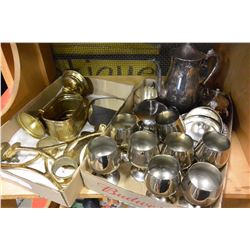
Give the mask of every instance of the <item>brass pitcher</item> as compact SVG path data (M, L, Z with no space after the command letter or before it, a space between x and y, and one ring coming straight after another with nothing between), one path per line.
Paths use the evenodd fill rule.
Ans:
M193 47L189 44L185 44L178 48L173 51L172 60L167 79L164 83L159 81L158 86L158 94L160 101L164 103L169 106L176 106L180 113L184 113L187 112L193 108L198 105L198 98L201 84L205 85L208 81L214 74L217 70L219 66L219 59L217 54L213 50L209 50L207 54L202 53ZM213 68L207 76L202 76L201 72L203 64L208 62L212 57L215 57L216 62Z

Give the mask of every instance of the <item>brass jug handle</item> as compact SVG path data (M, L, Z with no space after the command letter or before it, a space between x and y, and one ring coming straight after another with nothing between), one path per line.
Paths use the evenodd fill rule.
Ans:
M202 81L202 85L205 85L210 79L217 71L219 69L220 63L220 59L218 54L212 49L208 51L206 55L206 58L204 58L208 61L210 58L215 57L216 61L216 62L213 68L206 78L204 79L206 80Z

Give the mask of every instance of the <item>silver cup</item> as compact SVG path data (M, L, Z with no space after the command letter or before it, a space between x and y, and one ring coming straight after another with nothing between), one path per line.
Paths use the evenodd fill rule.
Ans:
M161 142L163 142L165 139L168 133L175 132L185 132L185 127L181 117L178 112L177 109L170 109L166 111L164 111L156 115L156 124L158 136Z
M224 135L220 133L214 131L212 132L208 132L203 135L202 139L197 145L195 148L195 153L196 157L199 161L203 161L208 162L214 165L219 169L225 166L228 161L230 153L230 146L231 144L229 139Z
M165 139L162 150L162 153L167 154L173 156L179 161L181 168L182 171L185 170L190 167L194 160L194 156L193 141L191 137L184 133L178 132L173 132L168 134L168 135Z
M167 107L163 104L154 99L152 100L145 100L140 103L138 103L135 107L133 111L136 116L138 117L140 126L142 130L148 130L154 132L156 132L156 121L155 119L157 114L161 113L162 111L167 110Z
M120 153L120 152L116 143L113 139L107 136L99 136L90 141L87 146L87 161L88 165L92 168L95 173L104 176L111 182L116 185L119 181L120 176L118 171L115 171L119 168L121 160Z
M168 197L172 196L176 193L181 179L180 176L180 166L178 161L173 157L169 155L155 155L150 161L148 165L148 168L145 175L145 180L146 186L150 193L154 195L158 198L164 197Z
M144 180L144 176L146 168L147 169L150 159L155 155L159 153L157 136L153 133L149 131L137 131L131 135L131 137L129 141L128 150L128 158L130 162L133 166L131 169L131 175L138 181L143 182Z
M221 172L213 165L209 163L203 162L197 162L190 167L186 174L181 183L181 189L184 196L187 201L192 204L203 207L212 206L210 205L214 204L219 197L222 191L223 184L223 180Z
M122 114L118 114L111 124L110 136L117 142L117 144L126 150L128 146L129 139L133 133L137 131L138 129L136 116L128 113L124 113Z

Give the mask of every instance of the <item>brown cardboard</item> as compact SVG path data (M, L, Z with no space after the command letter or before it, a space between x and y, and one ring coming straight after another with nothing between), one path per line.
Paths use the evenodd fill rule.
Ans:
M1 169L0 174L1 177L24 187L41 196L50 200L58 203L64 206L71 206L78 195L83 186L83 182L80 173L80 168L78 168L73 177L71 182L64 187L60 190L54 189L40 183L35 182L20 176L16 173L10 172L6 170ZM105 95L117 97L126 99L131 92L134 86L130 86L123 84L115 83L110 81L104 80L100 80L92 78L91 80L93 84L94 88L94 95ZM18 113L22 111L35 111L43 107L53 98L57 95L60 90L62 86L61 77L53 83L43 90L39 95L17 112ZM1 141L9 141L11 138L20 128L16 120L17 113L8 121L1 127ZM116 89L119 88L119 91Z
M176 207L171 204L159 201L150 197L146 196L146 188L144 183L140 183L134 180L129 174L130 170L130 166L127 164L123 164L119 169L120 174L121 178L118 185L114 185L108 182L105 178L93 175L89 169L85 160L82 164L80 169L84 180L86 187L112 199L118 200L130 206L135 207L140 207L153 208L160 207L158 208L169 207Z
M155 208L178 208L185 207L180 204L176 203L172 204L168 202L163 202L152 197L148 197L146 194L147 190L145 184L137 181L133 179L130 175L130 165L125 163L120 166L119 170L120 176L120 180L117 186L110 183L103 177L98 176L94 175L87 165L86 161L83 161L80 168L81 173L84 183L87 188L92 190L105 196L113 199L118 200L132 207ZM222 207L221 206L223 195L222 193L217 202L212 207L216 208ZM226 170L225 168L223 171L223 176L225 176ZM225 180L224 183L225 186Z

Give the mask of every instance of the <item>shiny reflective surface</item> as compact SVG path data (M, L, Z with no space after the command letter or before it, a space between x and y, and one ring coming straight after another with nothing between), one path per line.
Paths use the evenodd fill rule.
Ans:
M178 162L174 157L167 155L155 155L150 161L148 165L148 170L146 171L145 180L146 185L148 190L155 195L159 197L168 197L174 194L176 191L180 182L180 167Z
M118 145L122 146L127 148L128 142L131 135L138 130L137 121L136 117L137 116L126 113L122 113L124 114L118 114L114 120L112 122L111 126L111 130L110 134L112 138L116 141Z
M156 84L154 79L145 79L142 85L135 91L134 96L134 104L138 104L143 101L145 100L152 99L156 99L158 95L157 96L157 91Z
M144 129L155 132L156 130L156 125L155 127L156 122L155 119L157 114L161 113L163 111L167 110L167 107L163 104L155 100L144 100L144 101L136 105L134 109L134 113L142 123L142 129Z
M45 135L45 129L41 121L36 117L24 112L20 112L17 117L17 121L21 128L22 128L28 133L35 138L40 139L44 137Z
M117 185L119 183L120 179L120 175L119 171L115 171L110 174L106 176L106 180L110 183L114 185Z
M198 144L195 149L195 153L198 160L201 161L205 161L210 163L214 165L220 169L221 168L226 165L228 161L230 152L230 146L231 144L229 139L224 135L220 133L214 132L209 132L205 134L204 134L202 139Z
M98 129L97 132L93 132L95 133L84 131L79 137L73 141L67 144L67 145L64 151L64 155L70 157L74 160L79 164L83 161L82 160L85 156L86 149L85 151L86 146L90 140L98 136L103 135L105 134L106 126L105 124L100 124ZM85 154L81 155L82 151Z
M132 166L130 171L130 175L137 181L140 182L144 182L145 176L145 169L142 169Z
M85 123L87 119L88 111L88 104L87 100L83 99L83 97L78 94L66 94L64 93L53 100L53 102L47 106L44 110L41 110L42 114L42 118L45 122L48 129L50 135L56 138L61 141L69 141L75 139L79 133Z
M222 191L222 182L223 180L222 175L218 169L213 165L209 163L203 162L197 162L191 166L183 180L181 184L181 188L184 196L187 201L194 205L197 205L202 207L206 207L211 205L216 202L220 195Z
M172 61L166 82L162 85L159 88L158 94L162 102L163 102L170 106L176 106L181 113L187 112L188 111L197 105L198 97L199 92L201 83L206 84L207 80L208 81L218 68L218 58L216 53L211 49L206 55L197 50L189 44L185 44L177 48L173 53ZM202 61L210 59L212 57L216 57L216 63L211 72L206 77L202 77L200 73L201 71L201 65Z
M52 170L53 175L54 175L60 183L60 181L64 182L72 178L73 175L78 167L78 163L69 157L63 156L61 157L60 157L55 160L51 170Z
M138 132L133 133L130 139L129 143L128 152L128 156L129 160L135 167L144 169L147 168L147 165L151 158L158 153L158 148L157 143L158 145L158 140L156 135L149 131L136 131Z
M88 143L87 148L87 160L88 164L97 174L106 175L111 173L118 169L121 160L120 157L120 152L115 141L111 138L107 136L100 136L96 138L95 138Z
M63 91L67 93L77 93L83 96L86 96L93 93L93 86L91 80L88 78L83 77L79 72L72 70L65 70L62 77L63 87L64 85Z
M223 123L222 120L222 118L220 116L216 111L209 107L204 106L200 106L200 107L195 108L191 110L191 111L187 113L186 118L193 116L203 116L214 119L214 120L218 122L221 127Z
M164 111L156 115L156 124L158 136L161 142L162 140L162 143L165 139L167 134L171 132L185 132L185 130L183 122L181 117L176 109L169 110L165 111Z
M195 142L195 144L199 142L202 138L205 133L211 131L222 132L223 127L215 120L211 118L204 116L191 116L189 117L184 119L184 122L186 130L186 134L188 134Z
M194 158L193 141L191 137L184 133L178 132L171 132L173 133L168 134L164 142L164 147L163 145L162 153L174 156L179 162L182 170L186 169L186 168L190 167L194 160Z

